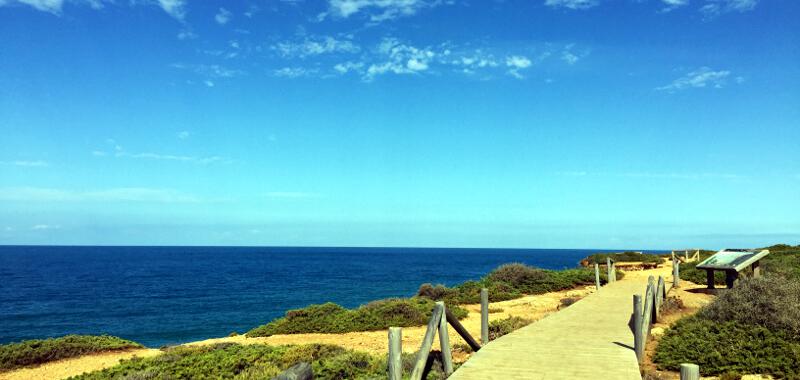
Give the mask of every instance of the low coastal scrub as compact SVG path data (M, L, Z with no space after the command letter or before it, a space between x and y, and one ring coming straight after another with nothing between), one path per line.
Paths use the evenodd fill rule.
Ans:
M718 298L695 315L681 320L668 330L657 346L654 359L660 369L678 370L681 363L694 363L699 365L703 375L738 374L758 373L771 375L778 378L800 379L800 280L775 274L755 279L742 279L736 287L721 293Z
M585 261L590 265L596 264L606 264L608 258L610 258L616 262L631 262L654 263L661 263L664 258L660 255L629 251L618 253L599 253L588 256Z
M490 341L510 333L518 329L526 326L533 322L532 320L514 316L503 319L492 321L489 324L488 329Z
M75 380L102 380L189 379L220 379L253 380L270 379L286 369L300 362L311 363L315 379L365 379L386 378L387 358L349 350L337 346L316 344L293 346L242 345L230 343L222 343L217 345L202 347L179 347L170 349L160 356L148 358L135 358L123 361L117 366L71 378ZM431 372L428 379L445 379L440 364L436 362L436 356L434 351L431 355ZM403 354L403 365L406 373L410 373L414 360L414 354Z
M459 285L449 288L442 285L423 284L416 295L434 300L444 300L447 305L468 304L480 303L480 288L487 288L490 302L495 302L519 298L525 295L533 295L569 289L579 286L594 284L594 270L585 268L561 270L547 270L516 263L501 265L479 281L468 281ZM601 283L607 283L607 277L602 270L601 275ZM617 279L621 279L624 275L617 271Z
M0 371L10 370L23 367L36 365L61 359L71 358L94 353L123 350L135 348L143 348L140 344L116 337L104 335L98 336L69 335L63 337L40 340L28 340L23 342L0 345Z
M247 337L264 337L279 334L316 333L342 333L360 331L370 331L386 329L391 326L406 327L423 325L427 324L434 306L434 302L428 298L414 297L407 299L390 299L374 301L355 309L348 309L333 303L314 305L301 309L289 310L284 317L276 319L265 325L260 326L246 333ZM462 319L467 316L467 311L454 305L448 307L457 318Z

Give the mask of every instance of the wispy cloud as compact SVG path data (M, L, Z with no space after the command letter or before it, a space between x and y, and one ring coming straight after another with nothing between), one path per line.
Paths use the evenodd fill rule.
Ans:
M731 73L729 70L713 70L707 67L702 67L672 81L670 84L656 88L655 90L673 92L693 88L707 88L705 87L722 88L726 83L727 79Z
M555 8L566 8L576 10L588 9L599 5L599 0L545 0L545 5Z
M191 134L189 131L181 131L177 133L177 137L182 140L184 140L189 138Z
M759 0L708 0L707 3L700 8L700 12L704 14L708 18L713 18L724 13L737 12L741 13L754 10Z
M0 165L16 166L23 167L45 167L49 166L49 162L38 160L34 161L20 160L14 161L0 161Z
M158 0L158 5L168 14L178 20L183 21L185 17L186 13L186 0Z
M661 0L664 5L664 8L662 8L662 12L668 12L686 5L689 3L689 0Z
M38 224L31 227L32 230L36 230L40 231L47 230L59 229L62 227L59 225L39 224Z
M284 67L279 69L273 70L273 75L277 77L284 78L294 78L310 76L317 73L318 69L313 68L309 69L301 67Z
M726 179L730 180L737 179L742 179L747 178L742 175L727 173L716 173L712 172L694 173L666 172L668 173L658 172L598 172L576 171L560 171L555 173L556 175L570 177L585 177L589 176L596 177L608 177L631 178L656 179L679 179L684 180L693 179L697 180L702 179Z
M360 51L360 47L351 41L346 39L338 39L330 36L318 37L306 37L299 41L282 41L272 46L272 49L285 58L291 58L295 57L304 58L310 56L335 53L356 53Z
M322 20L330 16L337 18L346 18L361 13L368 14L371 22L376 23L404 16L410 16L416 14L419 10L436 6L446 3L452 3L452 1L429 0L329 0L329 11L319 14L317 19Z
M27 202L142 202L165 203L193 203L202 201L200 197L170 189L161 189L136 187L124 188L116 188L101 190L83 191L33 187L8 187L0 189L0 201Z
M224 8L219 8L219 10L216 14L214 18L217 23L221 25L225 25L226 24L232 19L233 15L230 11Z
M92 155L98 157L106 157L139 159L150 160L160 160L182 162L200 164L225 163L231 163L233 160L219 156L199 156L185 155L165 154L149 152L133 153L129 152L110 138L107 142L112 146L113 151L96 150L92 151ZM179 139L181 134L179 133Z
M525 78L520 74L520 71L528 68L532 65L532 61L526 57L518 55L506 57L506 64L509 68L508 73L513 76L519 79Z

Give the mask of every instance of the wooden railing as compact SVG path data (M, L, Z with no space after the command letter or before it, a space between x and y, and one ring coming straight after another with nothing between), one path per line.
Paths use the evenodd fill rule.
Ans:
M411 374L411 380L422 380L426 375L427 365L430 352L437 332L438 333L442 356L442 362L444 371L447 376L453 373L452 353L449 341L448 322L471 348L475 353L481 349L481 345L473 338L459 321L446 307L443 301L437 301L434 307ZM402 380L403 369L402 362L402 329L398 327L389 327L388 375L390 380ZM481 291L481 325L482 345L488 343L488 291L484 287Z
M660 318L660 309L666 296L666 288L663 276L659 276L656 284L654 276L649 276L643 304L642 295L636 293L633 297L633 310L634 350L640 364L644 357L644 348L653 323L657 322Z
M606 261L607 269L607 283L616 282L616 268L615 261L608 257ZM595 270L595 277L596 289L599 291L601 287L600 274L599 264L596 262L594 266Z

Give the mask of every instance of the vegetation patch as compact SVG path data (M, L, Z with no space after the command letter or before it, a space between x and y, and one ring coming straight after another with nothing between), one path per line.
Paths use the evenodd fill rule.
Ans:
M247 337L262 337L280 334L315 333L342 333L360 331L370 331L386 329L391 326L404 327L426 325L429 320L435 303L430 298L414 297L407 299L390 299L374 301L355 309L348 309L333 303L327 303L319 305L312 305L301 309L289 310L284 317L276 319L265 325L260 326L246 333ZM449 310L458 318L463 320L467 315L467 311L454 305L448 305Z
M627 252L615 253L599 253L588 256L585 260L589 265L598 264L607 264L607 258L611 258L614 262L631 262L654 263L660 263L664 260L661 255L641 253L642 252L625 251Z
M116 337L104 335L100 336L69 335L63 337L40 340L28 340L23 342L0 345L0 372L28 366L38 365L43 363L95 353L124 350L135 348L142 348L143 346L137 343Z
M269 379L298 363L303 362L311 363L315 379L365 379L386 378L387 358L349 350L337 346L316 344L295 346L242 345L229 343L216 345L203 347L179 347L171 349L159 356L150 358L135 358L122 361L119 365L103 370L77 376L72 380L130 380L163 379L179 380L186 379L227 379L244 380ZM445 378L440 362L436 364L436 355L432 352L430 379L441 379ZM406 373L410 373L415 361L413 354L403 354L403 363Z
M526 326L533 322L532 320L514 316L500 320L491 321L488 326L489 338L490 341L512 332L518 329Z
M569 289L579 286L595 284L594 270L583 268L562 270L558 271L541 269L517 263L501 265L479 281L469 281L450 288L440 285L423 284L419 289L417 295L435 300L444 300L447 305L466 304L475 304L480 302L480 288L487 288L490 302L496 302L519 298L525 295L533 295ZM607 283L607 276L604 270L601 274L601 283ZM618 271L616 279L621 279L624 275Z
M777 274L771 274L760 278L744 278L732 289L722 292L719 297L692 317L681 320L668 330L657 346L654 360L660 369L678 370L681 363L694 363L699 365L703 375L769 374L777 378L800 379L800 280Z
M783 244L779 244L764 248L769 250L771 253L761 260L761 265L763 272L800 280L800 245L794 246ZM717 252L703 250L700 254L700 261L691 263L682 263L680 267L680 275L681 279L690 281L699 284L705 284L707 280L705 270L696 269L696 265ZM715 285L725 285L725 273L722 271L715 271Z

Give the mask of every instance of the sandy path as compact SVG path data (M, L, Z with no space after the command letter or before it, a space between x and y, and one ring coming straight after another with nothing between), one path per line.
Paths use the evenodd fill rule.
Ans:
M341 334L301 334L279 335L263 338L247 338L243 335L205 340L186 344L186 346L208 345L217 343L230 342L242 344L266 344L275 345L316 343L337 345L350 349L385 355L387 351L387 331L357 332ZM0 374L0 380L11 379L61 379L110 367L117 364L121 359L128 359L134 356L147 357L158 355L162 351L155 349L137 350L99 354L57 361L33 368L26 368ZM594 286L587 286L583 288L524 297L513 300L492 303L490 309L495 310L489 316L490 321L515 316L537 320L557 310L561 299L568 297L582 297L594 292ZM403 328L403 351L412 353L418 350L425 332L425 326ZM467 330L479 341L480 335L480 305L461 305L471 313L462 322ZM670 276L671 270L667 266L651 270L626 272L626 279L651 275ZM450 326L449 331L451 344L465 343L457 333ZM461 362L468 358L467 354L455 351L453 360ZM438 338L434 344L434 349L438 349Z
M112 352L96 354L50 362L34 368L26 368L4 373L0 373L0 379L6 380L61 379L114 366L122 359L129 359L135 356L142 357L149 357L159 355L162 351L155 349L137 349L119 352Z

